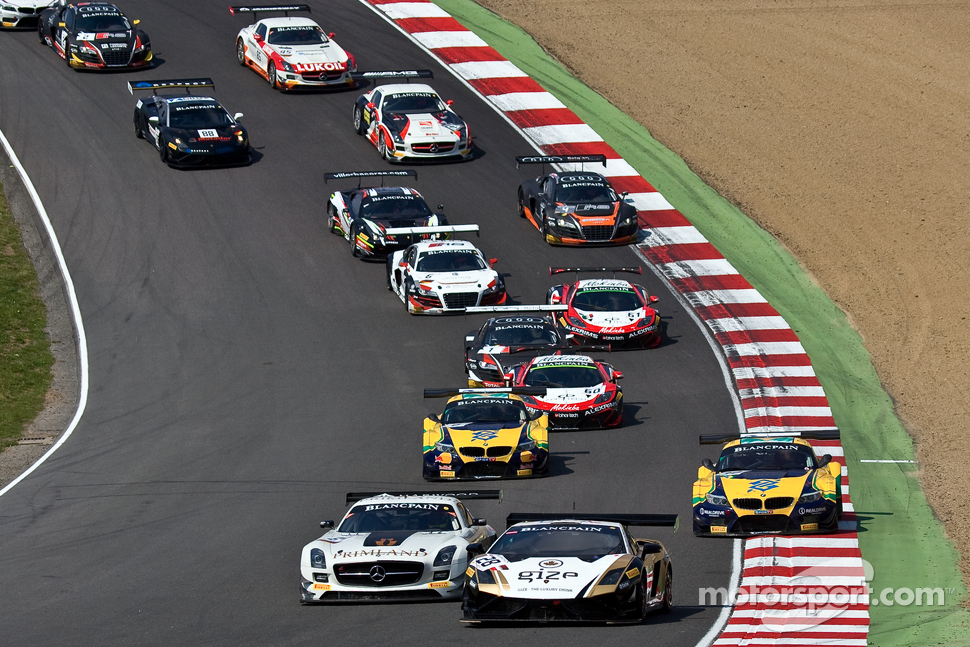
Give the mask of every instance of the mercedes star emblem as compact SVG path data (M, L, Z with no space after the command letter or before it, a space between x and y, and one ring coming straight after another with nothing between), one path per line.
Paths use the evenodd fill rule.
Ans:
M385 579L386 575L386 571L382 566L378 565L374 565L369 571L370 578L375 582L381 582Z

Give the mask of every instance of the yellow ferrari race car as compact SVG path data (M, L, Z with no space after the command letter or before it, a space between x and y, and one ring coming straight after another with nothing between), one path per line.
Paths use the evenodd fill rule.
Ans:
M430 415L424 422L423 447L423 473L426 480L467 480L543 476L548 473L548 418L541 412L530 413L519 395L544 395L547 389L539 387L481 389L426 389L424 397L449 397L443 413Z
M724 445L717 463L705 459L693 487L693 529L696 536L747 536L765 534L797 534L835 532L842 512L841 481L841 466L827 454L819 458L806 438L825 439L838 439L838 430L827 430L799 436L755 437L735 437ZM701 436L701 444L721 444L732 436Z

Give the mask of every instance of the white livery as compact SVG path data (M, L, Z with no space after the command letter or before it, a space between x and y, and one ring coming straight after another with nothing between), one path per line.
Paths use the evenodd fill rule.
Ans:
M334 529L332 521L320 524L330 530L303 548L301 559L301 601L305 603L387 599L456 599L461 595L469 548L478 553L488 548L495 540L496 532L485 520L472 517L457 495L410 494L404 495L381 494L358 500ZM499 492L468 495L476 498L498 498Z
M41 11L46 8L57 4L58 0L18 0L14 3L0 2L0 27L7 29L31 29L37 27Z

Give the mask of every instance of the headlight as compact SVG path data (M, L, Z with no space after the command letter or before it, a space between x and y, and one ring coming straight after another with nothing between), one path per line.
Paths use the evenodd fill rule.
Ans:
M625 570L624 568L618 568L607 572L597 584L600 585L616 585L620 580Z
M603 404L608 402L612 399L613 395L610 391L606 391L595 398L593 405Z
M499 277L488 285L484 291L485 294L491 294L505 290L504 281Z
M728 499L726 496L716 495L712 493L709 493L706 498L707 502L713 505L728 506Z
M433 563L433 567L442 566L450 566L458 547L452 545L441 548L438 552Z
M819 500L823 498L822 493L818 491L814 491L807 494L804 494L799 498L798 503L801 504L811 503Z
M243 143L244 141L244 136L242 131L237 131L233 134L235 134L239 143Z
M491 362L487 362L483 360L479 360L478 363L478 368L483 369L496 368L495 364Z
M449 442L443 440L436 442L435 447L436 451L444 453L452 453L456 451L454 445Z
M295 71L293 68L288 62L284 61L283 60L282 65L284 70L291 73Z
M578 229L577 225L572 221L568 219L561 218L557 218L556 221L557 226L565 228Z
M322 569L326 568L326 563L325 554L323 550L315 548L310 551L310 563L313 568Z
M427 290L422 287L420 283L413 283L414 291L419 294L423 296L430 297L435 297L437 296L435 292L431 290Z
M527 440L520 442L517 446L515 451L518 452L530 451L536 448L536 444L534 440L528 438Z
M136 37L135 45L134 49L134 53L139 53L145 50L145 46L141 41L140 37Z

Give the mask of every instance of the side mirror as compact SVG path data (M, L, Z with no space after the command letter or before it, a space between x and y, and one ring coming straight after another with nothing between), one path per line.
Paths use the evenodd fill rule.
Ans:
M621 193L621 197L624 198L625 198L629 195L629 191L625 191Z
M819 468L823 468L832 462L832 456L829 454L825 454L820 458L818 466Z
M373 110L376 106L373 102L369 102L366 104L366 108Z
M244 117L244 114L240 112L233 114L233 118L234 120L238 120L243 117Z
M253 40L258 43L263 41L262 36L261 36L258 34L254 34L253 36Z
M158 116L150 116L148 120L150 124L156 125L160 122Z
M489 259L489 264L493 266L496 264L497 264L498 260L497 258L493 258Z
M465 341L468 342L474 342L475 338L475 336L474 335L470 335L465 337Z
M575 338L575 337L574 333L568 333L563 337L567 340L571 340Z
M437 207L438 211L443 211L444 209L444 205L442 204L438 204Z
M528 420L533 421L537 420L546 414L541 410L537 410L528 414Z
M709 458L705 458L702 462L702 465L706 468L711 471L715 471L715 467L711 460Z
M320 527L324 529L332 529L334 526L334 521L332 520L325 520L320 522Z
M623 373L619 371L614 370L613 372L613 376L614 380L622 379L623 377Z
M328 35L329 38L332 39L335 37L335 33L334 32L330 32Z
M480 542L479 542L469 544L466 548L466 551L469 559L484 553L484 548Z
M402 261L397 265L402 268L403 268L407 267L407 263L406 261Z
M62 28L66 27L66 23L62 21L58 23L58 26Z
M446 105L450 106L454 104L454 101L451 99L450 99L446 101Z
M650 303L655 303L659 301L659 297L655 296L650 296L649 299Z
M136 19L132 21L133 26L134 25L137 25L141 23L140 19Z
M436 423L440 423L440 418L438 414L436 413L432 413L428 415L428 419L429 419Z
M487 525L487 522L485 518L473 518L472 521L472 526L483 526Z

